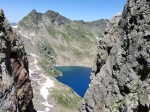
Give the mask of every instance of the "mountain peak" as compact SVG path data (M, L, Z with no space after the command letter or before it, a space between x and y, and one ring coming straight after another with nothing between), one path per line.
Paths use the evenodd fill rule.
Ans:
M44 13L46 14L58 14L59 16L59 13L51 10L49 10Z
M103 31L106 26L106 25L108 21L106 20L102 20L90 22L86 22L82 20L77 20L79 21L75 20L73 21L65 17L57 12L50 10L49 10L44 13L37 12L34 8L29 14L20 21L18 26L20 27L21 25L23 29L24 26L24 28L30 30L28 29L33 30L38 29L40 23L44 22L46 25L51 26L49 25L54 25L55 27L59 27L64 25L64 26L72 23L72 22L80 26L85 25L87 25L89 27L95 27L95 25L97 29L101 29ZM33 24L30 24L31 23ZM99 34L98 35L99 37Z
M49 11L45 12L44 16L49 18L49 21L51 21L51 23L56 25L61 26L63 24L69 23L71 21L69 19L61 15L57 12L51 10L47 10Z
M49 17L53 17L52 18L54 17L55 18L59 16L60 14L57 12L50 10L49 10L45 12L45 15Z
M38 12L34 9L33 9L29 14L20 21L19 20L18 25L24 26L25 30L26 29L34 30L38 28L38 25L41 20L42 16L42 14Z
M32 14L37 14L38 13L34 8L29 14L29 15Z

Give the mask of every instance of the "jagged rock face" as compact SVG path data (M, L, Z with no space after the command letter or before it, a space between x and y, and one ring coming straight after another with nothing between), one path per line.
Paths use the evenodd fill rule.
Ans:
M118 29L117 31L118 27L118 24L121 18L121 14L118 15L115 15L112 19L107 25L106 30L105 29L104 35L102 39L100 39L98 49L98 55L97 55L99 59L98 60L97 66L94 66L93 69L93 73L99 72L99 69L97 67L98 65L100 69L101 67L106 61L110 53L110 51L116 42L119 37L118 36Z
M97 48L98 48L97 59L95 60L95 64L92 69L91 78L90 76L91 82L90 86L93 84L94 86L95 84L96 74L100 72L101 67L106 63L106 61L108 58L111 50L114 45L119 37L118 29L118 27L119 29L118 24L121 18L121 14L117 15L115 15L107 25L106 30L105 29L104 35L102 39L100 39L99 44ZM93 103L95 102L91 100L93 100L90 95L93 94L91 90L90 89L89 87L89 89L86 93L84 98L81 103L80 107L80 111L82 111L80 112L88 110L92 111L93 110L89 108L91 107L86 107L85 105L86 103L84 102L90 99L89 103ZM96 88L98 87L96 86L95 86ZM93 90L93 87L92 88ZM86 109L87 108L89 109Z
M31 112L33 111L32 98L33 96L31 84L29 79L28 70L28 62L26 54L24 48L23 44L19 41L19 36L17 36L17 34L13 32L11 27L6 19L4 15L3 10L0 9L0 59L1 57L0 62L0 112Z
M35 9L33 10L28 14L28 18L26 17L24 17L24 20L27 20L26 23L22 22L19 24L25 27L23 28L26 30L32 31L30 30L35 29L37 30L39 27L39 25L42 19L42 14L37 12Z
M112 35L107 37L108 34L106 30L106 34L103 40L101 40L98 49L97 59L94 67L93 68L90 85L79 107L81 112L150 112L150 86L149 88L150 82L150 50L149 52L150 46L150 0L128 0L127 4L126 4L120 20L118 24L118 29L112 34L116 33L116 42L113 46L113 41L107 40L107 38L110 39ZM108 42L107 44L106 39Z
M68 19L64 17L57 12L55 12L53 11L49 10L46 12L45 13L43 16L43 19L47 25L48 22L50 26L52 24L60 26L64 24L69 24L71 21Z

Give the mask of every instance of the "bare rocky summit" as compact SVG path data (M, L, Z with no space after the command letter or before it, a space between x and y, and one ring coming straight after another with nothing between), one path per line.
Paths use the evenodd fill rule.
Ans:
M119 21L113 19L108 25L106 29L104 38L99 42L97 57L92 73L91 78L91 82L89 87L82 101L79 106L80 112L150 112L150 49L150 0L128 0L121 17ZM115 24L111 24L114 20Z
M32 101L33 93L30 80L29 77L28 67L28 63L27 56L25 51L24 46L20 41L19 37L12 29L4 15L3 11L4 10L0 9L0 59L1 57L0 62L0 112L33 112L33 106Z

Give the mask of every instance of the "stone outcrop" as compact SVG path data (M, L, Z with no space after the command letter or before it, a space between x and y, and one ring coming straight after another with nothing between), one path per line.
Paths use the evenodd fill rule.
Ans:
M128 0L121 17L120 21L114 21L114 18L112 21L116 22L116 24L110 25L107 26L106 31L104 37L100 42L98 49L97 58L94 66L92 72L90 85L82 101L79 106L80 112L150 112L150 49L150 0ZM112 24L111 22L108 24Z
M28 63L27 56L25 52L24 45L20 42L19 37L11 27L5 17L2 9L0 9L0 112L31 112L33 111L32 98L33 96L31 84L29 77L28 67Z
M104 33L103 38L100 39L99 44L97 48L98 48L98 52L97 57L98 58L95 63L97 64L94 67L93 65L92 73L91 80L92 78L92 77L96 75L93 74L97 74L98 71L99 73L100 68L105 64L108 57L110 53L110 51L116 42L119 37L118 34L119 33L118 30L118 24L121 18L121 13L116 15L112 18L112 19L107 25L106 29Z

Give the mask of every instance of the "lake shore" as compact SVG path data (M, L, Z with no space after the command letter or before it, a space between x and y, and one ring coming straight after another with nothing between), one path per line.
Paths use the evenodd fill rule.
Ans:
M55 68L61 72L62 72L63 76L61 77L56 77L56 79L64 84L65 84L72 88L76 93L82 97L83 97L87 89L90 82L90 77L92 69L90 67L80 66L56 66ZM80 82L81 80L82 84L78 82Z
M79 65L55 65L55 67L81 67L92 68L92 66Z

